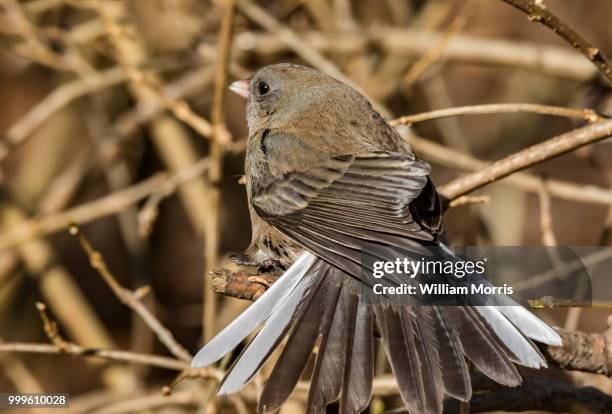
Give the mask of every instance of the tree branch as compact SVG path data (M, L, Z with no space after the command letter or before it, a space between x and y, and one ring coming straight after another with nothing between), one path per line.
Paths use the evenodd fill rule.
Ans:
M0 353L6 352L48 354L64 354L68 355L99 358L112 361L133 363L147 365L171 370L182 371L190 368L188 363L177 359L162 356L136 353L128 351L101 349L97 348L86 348L69 342L66 346L60 347L52 344L32 343L0 343Z
M557 16L550 12L542 0L502 0L525 13L530 21L540 23L548 27L554 32L583 54L587 59L593 63L607 80L610 85L612 85L612 69L601 51L590 43L587 39L577 32L567 24L560 20Z
M439 188L441 193L450 200L466 194L518 171L528 168L545 160L550 159L574 150L588 144L600 141L612 135L612 120L607 120L582 127L550 139L539 144L534 145L491 164L485 168L457 179Z
M448 117L462 115L475 115L501 113L515 113L522 112L582 119L591 122L595 122L603 120L604 118L591 109L577 109L544 105L524 103L513 103L505 104L490 104L465 106L441 109L412 115L405 116L389 121L389 124L393 126L402 125L410 125L426 121Z
M411 135L406 138L412 147L418 155L428 160L450 168L477 172L489 167L490 163L459 152L421 137ZM608 206L612 204L612 191L593 185L583 185L555 179L547 179L547 189L551 197L559 198L574 201L601 204ZM519 171L505 178L503 182L527 192L537 193L541 187L541 178L523 171Z

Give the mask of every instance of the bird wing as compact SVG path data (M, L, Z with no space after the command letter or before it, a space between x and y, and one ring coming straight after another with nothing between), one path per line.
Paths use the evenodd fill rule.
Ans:
M384 151L336 156L319 166L301 171L291 171L268 180L267 185L252 187L251 202L257 214L284 234L302 245L319 257L349 273L353 277L360 278L361 248L367 244L417 249L434 241L436 233L440 232L442 211L439 198L428 176L430 172L429 165L412 155Z

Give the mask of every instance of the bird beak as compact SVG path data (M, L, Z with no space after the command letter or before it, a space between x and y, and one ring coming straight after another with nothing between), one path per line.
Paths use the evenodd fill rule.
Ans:
M242 98L248 99L249 95L249 87L250 83L249 80L239 80L233 82L229 84L229 89L238 95L244 97Z

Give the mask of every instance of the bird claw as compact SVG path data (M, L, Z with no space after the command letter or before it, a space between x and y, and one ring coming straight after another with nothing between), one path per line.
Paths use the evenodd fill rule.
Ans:
M286 266L285 266L278 260L270 258L263 261L258 261L244 254L237 254L229 257L229 260L233 262L238 266L244 266L257 267L259 273L270 273L278 271L282 272L286 270Z
M286 270L286 268L279 260L273 259L270 258L263 261L263 262L259 263L259 272L262 273L269 273L277 271L281 271L282 272Z

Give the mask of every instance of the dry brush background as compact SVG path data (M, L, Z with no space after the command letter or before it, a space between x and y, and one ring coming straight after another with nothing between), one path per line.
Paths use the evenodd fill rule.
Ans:
M316 67L359 88L407 136L417 153L432 164L434 181L451 202L445 225L451 244L546 245L610 245L612 241L612 144L604 139L612 134L612 73L605 56L612 56L612 9L608 0L571 1L483 0L216 0L0 0L0 245L0 392L70 392L72 413L185 412L251 413L267 369L242 394L217 399L216 385L230 359L208 370L188 370L190 355L249 304L231 296L255 299L275 277L233 270L223 258L242 251L251 239L243 184L244 101L226 93L226 85L266 64L290 61ZM471 411L522 410L587 413L612 413L612 329L607 326L609 310L575 309L543 311L542 318L564 329L564 349L543 349L554 367L544 372L527 372L524 387L503 390L476 376ZM371 412L380 413L400 405L392 379L381 362ZM301 413L308 382L303 382L282 413ZM449 404L445 413L467 408Z

